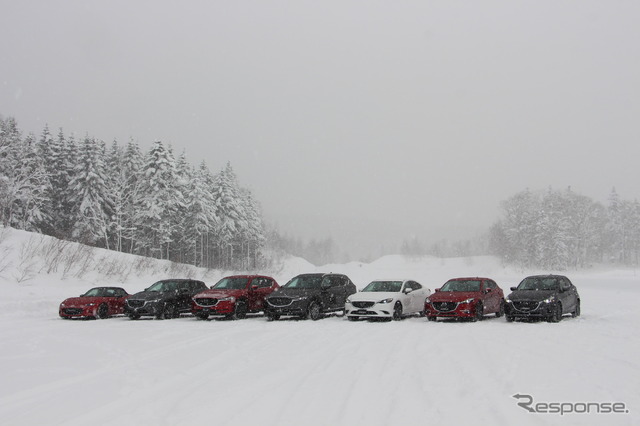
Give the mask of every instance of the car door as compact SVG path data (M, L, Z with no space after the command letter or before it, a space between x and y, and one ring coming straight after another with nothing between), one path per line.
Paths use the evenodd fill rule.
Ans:
M575 310L575 306L577 302L577 291L575 287L566 277L561 277L558 279L559 283L559 289L558 296L562 304L563 309L563 313L573 312Z
M484 309L485 313L493 313L498 311L500 302L500 295L497 289L497 284L490 280L484 280L484 292L485 296Z
M265 277L255 277L251 282L249 286L249 300L250 310L259 311L264 309L264 301L265 297L273 291L273 280L269 278Z

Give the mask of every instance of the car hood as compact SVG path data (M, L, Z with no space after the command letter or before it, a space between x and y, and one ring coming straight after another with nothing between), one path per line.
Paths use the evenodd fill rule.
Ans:
M438 292L432 293L429 297L432 302L460 302L466 300L470 298L476 298L480 297L480 292L461 292L457 291L453 292L443 291Z
M386 299L390 298L394 298L394 299L398 298L401 293L399 292L359 292L349 296L349 298L352 302L355 301L371 301L375 302Z
M557 292L553 290L517 290L508 295L508 299L514 301L535 301L539 302L557 294Z
M217 299L231 296L238 297L244 294L246 290L240 289L210 289L201 292L195 295L194 298L200 298L204 297L211 298L217 298Z
M173 297L178 293L172 291L166 292L144 291L133 294L129 299L146 300L153 300L162 299L168 297Z
M289 297L293 298L304 297L308 297L313 295L317 295L321 293L321 289L298 289L284 288L280 287L269 295L268 298L275 297Z
M97 297L94 296L90 297L75 297L66 299L62 302L66 307L73 306L84 306L93 303L100 303L104 300L103 297Z

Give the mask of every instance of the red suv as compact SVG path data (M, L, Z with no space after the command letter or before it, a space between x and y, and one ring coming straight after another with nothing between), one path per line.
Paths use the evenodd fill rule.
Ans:
M457 278L447 281L440 289L436 289L434 294L430 295L425 302L425 312L428 320L435 321L437 317L458 318L469 318L474 321L481 320L486 314L495 313L498 318L504 314L504 295L502 290L492 279L475 277L476 278Z
M248 312L258 312L264 310L265 298L280 286L272 277L257 275L238 275L223 278L208 290L203 291L195 295L192 300L192 314L201 319L206 319L211 315L223 315L233 319L243 319Z

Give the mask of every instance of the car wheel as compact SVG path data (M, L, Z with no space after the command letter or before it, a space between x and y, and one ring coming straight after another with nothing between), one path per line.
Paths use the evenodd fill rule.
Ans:
M506 315L505 317L507 322L512 322L514 321L514 317L510 315Z
M321 315L321 308L319 304L315 301L311 301L308 307L306 318L310 319L314 321L320 319Z
M499 309L496 313L496 317L499 318L503 316L505 312L505 304L504 300L501 300L500 303Z
M555 304L555 305L552 313L548 319L548 322L556 323L561 321L562 315L562 307L561 303L560 303Z
M435 322L437 319L437 317L435 316L427 316L427 320L433 322Z
M202 320L204 320L208 319L209 315L207 312L199 312L195 314L196 317Z
M244 300L240 300L236 302L234 312L230 317L230 318L235 320L239 319L243 319L246 318L247 310L247 304Z
M108 317L108 306L105 304L101 304L97 310L96 317L99 319L104 319Z
M401 302L398 301L394 306L393 315L393 320L396 321L401 320L403 316L403 310Z
M581 312L580 309L580 302L579 298L576 302L575 309L573 313L572 312L572 317L579 317Z
M132 320L138 320L140 318L140 314L134 313L130 314L129 313L129 318Z
M473 321L480 321L483 319L484 315L484 310L482 302L478 302L475 307L475 316L473 317Z
M157 319L171 319L177 317L177 312L174 304L169 302L165 303L162 309L156 316Z
M347 318L349 321L353 321L354 322L359 320L360 318L353 316L347 316Z

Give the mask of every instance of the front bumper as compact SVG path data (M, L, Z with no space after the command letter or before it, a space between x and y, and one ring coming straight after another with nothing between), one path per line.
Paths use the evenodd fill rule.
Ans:
M546 318L553 315L557 304L552 302L551 303L532 301L508 301L505 305L505 315L506 315L512 318Z
M393 318L393 302L387 303L364 302L359 306L354 306L353 303L345 303L345 316L353 318L365 318L369 319L378 318Z
M439 308L433 305L439 303L437 302L425 303L425 308L426 316L433 318L437 317L452 318L473 318L476 314L475 303L450 302L455 304L454 305L446 308L441 307Z
M265 313L270 314L285 316L291 315L292 316L303 316L307 314L309 299L292 299L289 304L285 305L279 304L275 304L267 298L265 301Z
M59 311L59 316L62 318L83 318L94 317L96 316L97 306L60 306Z
M229 301L219 301L213 305L201 305L196 302L192 304L191 312L195 315L199 314L220 315L229 315L234 313L235 309L235 301Z
M160 301L141 301L137 300L139 301L134 301L135 304L131 305L127 302L124 307L124 314L128 316L134 315L141 316L154 316L162 312L163 307L163 303Z

